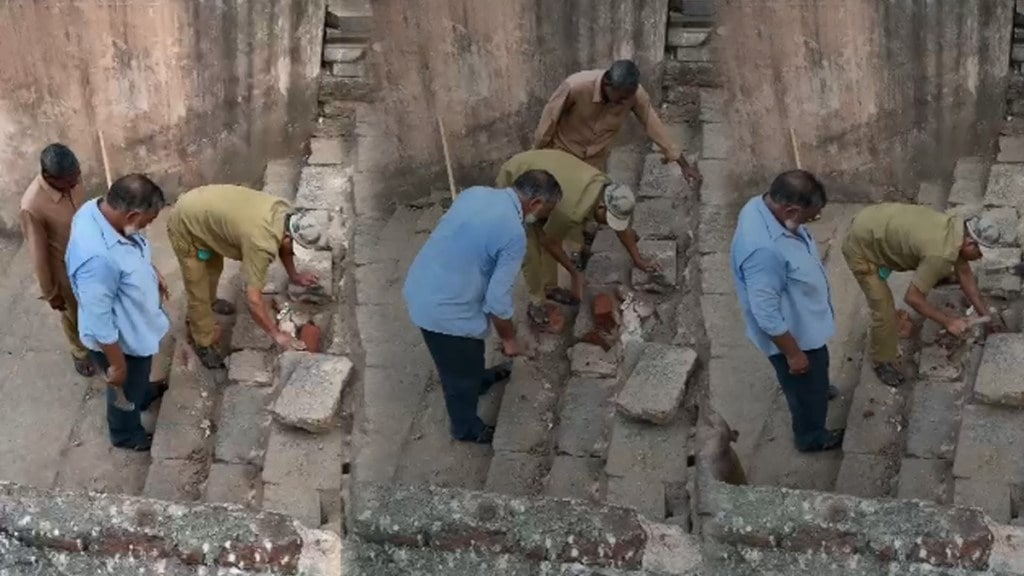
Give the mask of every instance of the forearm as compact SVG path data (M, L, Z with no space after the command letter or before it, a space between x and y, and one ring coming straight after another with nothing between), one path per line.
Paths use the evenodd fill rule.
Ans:
M633 229L629 228L623 231L615 232L620 242L627 251L634 262L636 262L642 259L642 257L639 251L636 232Z
M950 317L937 307L930 304L922 293L918 292L916 293L909 293L904 300L911 308L924 317L944 326L950 321Z
M802 352L796 340L789 331L777 336L771 338L773 342L784 356L789 357L795 356Z
M267 304L263 300L260 289L253 290L251 288L247 290L246 300L248 309L255 323L268 334L273 335L277 333L279 329L275 321L274 316L270 311Z
M513 340L516 336L515 324L512 319L503 319L496 316L490 315L490 319L499 337L504 341Z
M978 287L976 278L969 264L965 262L961 265L957 266L957 276L960 287L965 296L980 316L986 316L990 314L990 310L982 297Z
M283 247L279 251L279 257L285 269L289 279L293 279L297 276L298 272L295 266L293 250Z
M110 367L125 374L127 370L126 358L118 342L116 341L110 344L101 344L101 348Z

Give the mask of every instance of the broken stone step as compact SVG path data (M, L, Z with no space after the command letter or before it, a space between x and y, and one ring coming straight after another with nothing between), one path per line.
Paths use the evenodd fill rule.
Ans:
M670 48L689 48L698 47L706 44L712 33L712 29L704 27L690 27L670 24L666 37L666 46Z
M363 62L336 62L331 64L330 71L332 75L340 78L361 79L365 78L365 66Z
M1019 191L1024 187L1024 164L997 164L992 167L989 175L988 184L984 194L984 206L1012 206L1020 208L1022 204Z
M281 392L271 408L274 418L283 424L316 433L326 432L332 428L340 405L342 392L350 377L353 365L347 357L290 351L280 355L280 370Z
M686 389L686 385L696 367L697 353L691 349L656 343L650 343L644 347L636 367L617 396L616 405L620 413L630 417L661 425L669 424L675 416Z

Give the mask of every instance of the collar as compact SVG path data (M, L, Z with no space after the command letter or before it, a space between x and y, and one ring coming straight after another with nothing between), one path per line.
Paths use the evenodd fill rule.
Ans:
M800 225L795 233L787 229L780 223L767 205L763 193L757 200L755 205L759 213L763 219L767 230L771 239L775 240L781 236L800 237L798 238L809 239L809 236L804 225Z
M89 202L90 215L100 231L102 237L106 246L110 248L119 243L134 246L139 246L144 244L145 240L139 234L138 243L134 242L121 234L114 228L103 214L99 206L100 198Z
M602 72L596 79L594 84L593 95L593 103L604 103L602 95L601 86L604 73Z
M507 193L509 198L511 199L521 223L524 219L524 216L522 204L516 191L512 188L506 188L505 190Z
M39 187L46 195L50 200L56 203L70 196L70 194L64 194L59 191L50 185L41 174L37 177Z

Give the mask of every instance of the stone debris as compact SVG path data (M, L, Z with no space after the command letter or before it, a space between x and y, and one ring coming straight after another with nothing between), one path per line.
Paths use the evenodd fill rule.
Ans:
M343 199L350 194L352 183L352 169L335 166L305 166L301 172L298 191L296 195L295 207L313 210L325 210L333 212L341 212Z
M1013 267L1021 263L1021 248L997 248L985 249L980 263L975 267L979 288L983 293L1001 297L1015 297L1021 293L1021 278L1013 273Z
M574 374L601 377L614 377L617 373L617 349L605 351L598 346L581 342L573 346L570 350L570 361L571 369Z
M975 396L978 401L990 404L1019 407L1024 407L1024 380L1020 375L1021 360L1024 356L1024 334L1016 333L1005 333L990 335L986 342L982 359L975 383Z
M232 354L227 358L228 376L233 381L253 384L263 386L271 384L272 376L268 361L267 354L258 350L241 350Z
M281 357L282 389L271 409L273 416L281 423L316 433L323 432L331 428L340 404L342 392L351 374L353 364L347 357L299 352L287 352Z
M697 353L690 349L655 343L650 343L645 346L638 363L618 395L616 404L619 411L628 416L661 425L671 422L675 416L686 389L687 382L697 366Z
M634 268L632 274L632 284L635 288L649 292L658 293L664 293L676 287L677 283L677 269L676 242L667 240L644 240L638 243L641 253L648 257L653 257L655 261L660 267L660 272L650 273Z

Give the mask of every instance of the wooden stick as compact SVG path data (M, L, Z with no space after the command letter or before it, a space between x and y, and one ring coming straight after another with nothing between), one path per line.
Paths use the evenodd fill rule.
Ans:
M448 145L442 120L440 114L437 115L437 120L441 137L444 156L450 188L451 197L453 201L456 197L456 189L450 157Z
M796 165L797 169L802 169L802 166L797 142L794 130L790 126L790 134L791 144Z
M98 130L99 140L101 148L101 152L108 191L112 184L108 157L106 149L104 138L101 130Z

